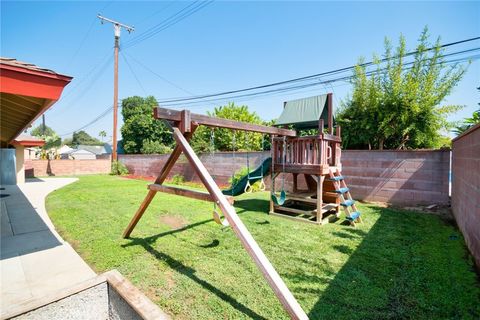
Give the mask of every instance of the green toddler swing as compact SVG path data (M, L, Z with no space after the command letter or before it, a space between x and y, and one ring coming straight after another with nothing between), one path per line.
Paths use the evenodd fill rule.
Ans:
M284 135L283 140L283 144L282 165L282 186L280 194L280 197L277 197L275 193L275 186L273 177L274 173L272 171L272 189L271 198L274 203L278 205L282 205L285 203L286 199L286 194L284 186L285 186L285 172L286 152L286 138Z

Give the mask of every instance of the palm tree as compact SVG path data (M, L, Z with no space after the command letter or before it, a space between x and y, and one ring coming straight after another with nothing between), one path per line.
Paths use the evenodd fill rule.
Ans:
M99 132L99 136L101 137L103 143L104 141L104 139L107 135L106 131L103 130Z

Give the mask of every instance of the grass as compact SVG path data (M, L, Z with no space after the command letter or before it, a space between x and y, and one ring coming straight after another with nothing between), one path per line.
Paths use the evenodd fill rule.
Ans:
M311 319L480 319L480 290L477 277L461 235L455 227L432 215L359 204L365 221L354 228L338 223L320 227L267 215L268 209L268 193L257 193L238 197L235 206L241 218ZM131 239L122 239L121 235L146 193L145 181L129 180L113 176L82 176L79 181L54 192L47 198L47 210L60 234L71 243L87 262L99 273L115 267L164 310L178 319L288 319L282 307L231 230L222 228L213 222L210 203L159 193L133 232Z

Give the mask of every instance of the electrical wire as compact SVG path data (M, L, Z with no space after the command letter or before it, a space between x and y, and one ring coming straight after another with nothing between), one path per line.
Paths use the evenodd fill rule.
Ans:
M113 111L113 106L109 106L108 108L104 110L101 114L96 117L95 118L84 125L72 131L67 133L61 134L58 136L65 137L63 136L68 136L74 133L84 129L88 127L97 122L106 116L111 112ZM119 105L118 108L121 108L121 105Z
M152 74L156 76L160 79L174 87L188 94L194 95L192 94L195 94L191 92L184 88L183 88L180 86L167 79L161 75L154 71L150 68L137 59L127 52L124 53L127 55L136 63Z
M312 79L317 80L316 82L297 85L292 85L275 89L265 90L261 92L248 93L229 97L197 101L191 101L186 104L190 105L229 99L233 99L257 97L263 97L274 94L285 93L290 91L299 90L321 85L331 85L336 82L349 81L354 78L354 74L347 76L343 76L335 78L318 81L318 77ZM471 61L480 59L480 54L475 54L468 56L444 61L443 58L462 54L475 52L480 50L480 47L477 47L441 55L437 58L441 59L435 64L454 64L467 61ZM111 112L113 108L110 106L99 115L88 123L73 131L65 134L59 136L66 136L86 128L99 121ZM366 76L370 76L377 72L386 70L386 68L372 70L365 72ZM413 65L415 62L404 63L403 71L410 69L414 67L404 67ZM174 103L169 104L165 104L169 106L176 106L185 105L185 103L179 102ZM427 58L424 60L430 60L433 58ZM154 73L153 70L146 69ZM134 61L139 62L135 58ZM456 42L457 44L463 42ZM328 75L333 73L329 72Z
M292 83L302 81L309 80L320 77L342 73L348 71L352 71L356 66L365 67L375 65L375 61L371 61L357 65L354 65L329 71L301 77L277 82L256 86L210 94L206 94L202 95L189 97L171 98L167 98L159 101L159 103L182 102L225 95L261 89L272 87L284 84ZM439 46L439 48L445 48L456 45L478 40L480 39L480 37L471 38L449 43ZM390 60L398 58L397 56L392 57L382 59L378 62L382 63ZM420 52L418 50L406 53L405 56L411 56ZM431 47L422 51L425 52L434 50L438 47Z
M130 71L134 77L140 88L141 88L145 95L148 95L145 89L137 76L134 71L130 64L126 58L122 51L120 51L120 53L128 67Z
M139 35L124 43L123 48L124 49L131 47L140 43L154 36L160 32L176 24L192 15L202 9L211 4L215 0L209 0L207 1L196 1L186 6L182 9L176 13L149 29Z
M72 108L85 96L87 92L91 90L94 86L94 85L104 73L112 61L108 58L109 54L100 69L95 72L93 71L101 65L96 65L91 71L91 73L87 74L82 80L78 82L76 86L71 89L64 97L61 102L65 104L66 101L73 100L73 103L69 103L66 107L62 108L60 112L51 115L52 118L56 118ZM87 86L83 90L79 92L74 90L78 87L87 79L90 79ZM77 94L72 96L73 93Z
M258 92L248 93L219 98L205 99L186 102L181 101L179 102L170 103L156 99L161 104L167 106L186 106L196 104L216 102L221 101L232 100L245 97L260 96L267 95L271 93L282 92L288 92L306 88L315 86L331 84L340 81L348 81L354 78L354 75L350 75L324 80L311 83L296 85L292 85L284 87L266 90ZM474 55L458 59L440 62L436 63L455 63L464 61L468 61L469 59L476 60L478 59L478 56ZM383 68L379 70L374 70L366 72L366 75L369 76L376 72L386 70ZM448 54L441 56L441 58L454 55L459 54L459 51L454 53ZM476 48L474 49L464 50L470 52L473 50L479 51L480 48ZM415 62L411 62L403 64L406 66L412 65ZM411 68L405 68L402 70L408 70Z
M81 41L78 47L72 56L69 60L67 66L71 65L72 63L73 62L85 43L86 40L90 34L96 21L97 21L97 16L93 17L92 21L87 31ZM111 2L107 3L99 10L102 11L112 4L111 3Z

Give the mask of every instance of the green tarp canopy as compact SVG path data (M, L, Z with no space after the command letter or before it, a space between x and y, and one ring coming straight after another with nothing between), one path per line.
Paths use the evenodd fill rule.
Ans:
M327 125L328 121L328 94L315 96L285 102L284 110L278 119L275 125L276 126L292 125L296 129L305 129L318 128L318 122L320 118L324 119L324 124Z

